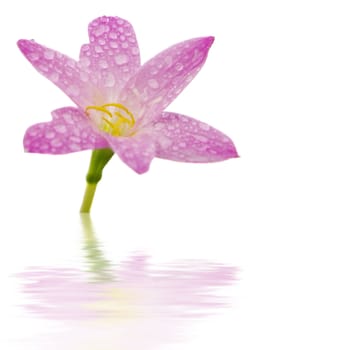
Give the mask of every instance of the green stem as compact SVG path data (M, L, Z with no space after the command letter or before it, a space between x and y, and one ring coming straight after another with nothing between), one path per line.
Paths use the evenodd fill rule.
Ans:
M83 200L80 211L82 213L89 213L90 211L96 189L98 183L102 177L102 173L103 169L108 162L110 160L114 153L111 149L107 148L105 149L98 149L93 151L91 157L90 163L86 179L87 184Z
M82 203L80 210L81 213L89 213L94 198L95 190L96 192L97 183L95 184L91 183L87 183Z

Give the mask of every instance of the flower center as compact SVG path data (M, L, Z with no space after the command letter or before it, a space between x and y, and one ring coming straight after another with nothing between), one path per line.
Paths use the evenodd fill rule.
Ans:
M133 115L124 105L117 103L110 103L99 106L88 106L85 110L88 116L100 130L108 133L114 136L122 136L127 134L129 130L133 127L135 123L135 119Z

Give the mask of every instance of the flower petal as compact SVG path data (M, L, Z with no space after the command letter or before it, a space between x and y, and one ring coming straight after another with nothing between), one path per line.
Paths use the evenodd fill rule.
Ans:
M186 116L174 113L164 112L154 122L152 126L155 134L157 143L156 157L177 161L188 162L213 162L225 160L230 158L239 157L234 145L230 138L225 135L221 132L207 124Z
M196 75L204 63L209 50L214 40L213 36L188 40L175 45L162 52L144 64L132 78L127 83L121 94L121 101L131 110L137 115L142 118L143 125L160 113L172 102Z
M58 52L43 46L33 41L27 40L19 40L17 44L20 50L33 66L43 75L56 85L64 92L78 105L84 108L93 101L94 90L89 81L89 75L81 69L76 61Z
M25 150L32 153L63 154L90 149L104 148L109 147L108 143L100 134L93 130L90 123L84 114L78 109L71 107L66 107L52 111L53 120L49 122L37 124L29 127L24 136L24 146Z
M110 135L106 135L106 139L108 140L110 146L116 154L117 153L121 160L125 163L136 172L140 174L147 172L149 169L150 164L155 155L155 144L153 138L149 135L144 133L140 133L136 135L131 137L114 137Z
M103 95L109 97L108 102L113 102L120 89L125 83L136 71L140 65L140 55L135 33L130 23L118 17L99 17L89 24L89 33L90 43L82 46L80 56L80 63L89 71L95 73L95 76L98 81L98 87L104 92Z

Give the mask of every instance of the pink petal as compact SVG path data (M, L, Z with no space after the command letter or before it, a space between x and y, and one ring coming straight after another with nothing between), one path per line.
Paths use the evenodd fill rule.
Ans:
M204 123L189 117L180 114L164 112L153 123L152 127L156 136L157 144L156 157L177 161L188 162L213 162L225 160L230 158L239 157L231 139L216 129Z
M84 108L93 101L94 89L90 83L88 74L81 69L76 61L58 52L43 46L33 41L25 40L19 40L17 44L20 50L33 66L43 75L56 85L64 92L78 105Z
M53 120L49 122L37 124L29 127L24 136L24 147L26 151L33 153L62 154L91 149L105 148L108 147L108 143L100 134L93 130L90 123L85 115L78 109L71 107L67 107L56 110L52 112Z
M140 133L130 137L114 137L110 135L106 135L106 139L108 140L110 147L113 151L119 155L120 159L136 172L140 174L147 172L149 169L150 164L155 155L155 146L153 138L149 135L144 133Z
M94 73L99 89L103 92L103 96L110 97L106 102L113 102L120 89L125 83L136 71L140 65L139 49L134 31L130 23L118 17L99 17L89 24L89 33L90 43L82 46L80 57L80 63L87 70Z
M214 40L213 36L188 40L175 45L162 52L153 58L140 68L138 72L129 80L121 94L121 101L135 114L142 118L143 125L164 110L180 93L195 76L203 65L206 59L209 50Z

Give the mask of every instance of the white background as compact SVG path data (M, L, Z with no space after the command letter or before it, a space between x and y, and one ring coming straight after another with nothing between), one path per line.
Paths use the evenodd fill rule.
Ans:
M16 41L21 38L33 39L77 59L82 44L87 42L87 24L99 15L117 15L130 21L136 30L143 62L172 44L192 37L214 35L216 39L204 68L169 109L200 119L225 132L234 140L241 158L209 165L182 164L155 159L148 174L138 176L114 157L106 169L95 199L92 215L97 233L111 259L117 260L135 251L145 251L156 262L167 262L182 258L198 258L220 261L240 268L239 280L232 288L233 307L217 319L194 325L187 343L169 349L350 349L349 223L350 195L349 146L350 48L350 11L347 1L260 1L254 0L240 1L208 0L146 1L38 1L14 0L0 5L1 45L0 81L1 97L0 159L1 207L1 315L7 326L1 337L6 349L18 349L6 342L7 337L34 332L36 325L11 308L21 297L9 274L20 272L27 266L64 266L79 258L79 209L90 152L59 156L23 154L22 135L31 124L50 119L50 110L73 104L61 91L35 71L16 48Z

